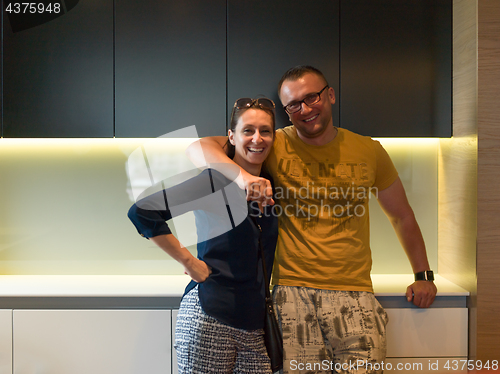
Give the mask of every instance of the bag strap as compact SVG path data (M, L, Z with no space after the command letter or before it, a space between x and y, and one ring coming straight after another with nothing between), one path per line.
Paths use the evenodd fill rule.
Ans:
M269 281L267 275L267 271L264 257L264 253L262 244L261 239L262 229L260 225L253 218L253 220L259 231L259 236L258 241L259 247L259 251L262 262L263 274L265 284L264 284L266 296L266 299L271 299L271 297L269 289Z

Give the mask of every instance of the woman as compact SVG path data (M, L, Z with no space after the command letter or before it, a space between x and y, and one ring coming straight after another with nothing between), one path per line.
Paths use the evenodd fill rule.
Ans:
M191 373L272 373L263 338L265 307L264 281L261 258L259 252L259 239L262 243L269 280L277 237L277 218L270 206L266 206L261 214L257 205L246 202L244 191L239 190L234 182L213 169L207 169L195 177L181 184L159 192L134 204L128 214L140 234L148 238L184 266L186 273L193 279L187 287L179 309L176 331L176 349L180 374ZM266 98L237 100L233 108L228 135L228 153L235 163L253 175L261 175L262 164L269 153L274 140L275 120L274 103ZM186 209L193 202L199 203L204 200L209 202L194 210L198 236L198 258L194 257L171 233L165 221L172 217L173 205ZM231 223L230 230L220 228L227 222ZM234 186L239 192L239 196L235 198ZM213 204L221 197L223 204Z

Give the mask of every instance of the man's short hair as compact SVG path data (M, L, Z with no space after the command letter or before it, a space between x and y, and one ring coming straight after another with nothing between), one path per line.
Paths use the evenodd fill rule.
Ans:
M318 69L312 66L306 65L299 65L289 69L289 70L284 73L278 84L278 94L280 94L281 88L285 80L290 80L294 81L300 78L306 74L309 73L315 74L324 80L325 84L329 84L326 79L322 72Z

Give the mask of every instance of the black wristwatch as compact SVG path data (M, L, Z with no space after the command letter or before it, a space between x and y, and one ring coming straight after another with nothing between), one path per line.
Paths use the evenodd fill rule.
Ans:
M434 275L432 270L429 270L420 272L414 274L415 278L415 281L434 281Z

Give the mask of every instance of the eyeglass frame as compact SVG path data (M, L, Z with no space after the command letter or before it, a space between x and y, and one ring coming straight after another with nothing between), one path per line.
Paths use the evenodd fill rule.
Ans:
M291 115L296 113L302 110L302 104L304 104L308 106L309 107L316 104L321 101L321 95L323 91L327 88L329 88L329 87L328 83L325 87L318 92L309 94L302 100L288 104L287 105L283 107L286 112ZM315 95L317 95L317 100L309 104L306 103L307 98L308 98ZM299 105L298 109L296 111L290 112L288 108L288 107L293 104L293 105L297 104Z

